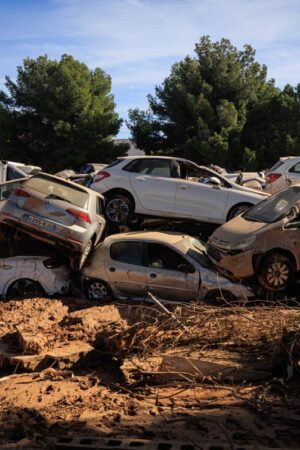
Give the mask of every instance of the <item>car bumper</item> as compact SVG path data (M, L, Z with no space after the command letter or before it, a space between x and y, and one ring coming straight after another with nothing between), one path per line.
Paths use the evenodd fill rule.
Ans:
M30 235L49 244L54 245L62 249L66 249L75 254L81 254L87 242L86 229L82 228L82 231L74 232L70 227L58 224L55 224L56 230L54 234L49 229L42 229L39 227L32 224L28 225L24 220L15 219L13 215L2 213L1 222L15 229ZM80 227L76 226L79 230Z
M226 276L234 278L246 278L250 277L254 275L253 262L252 264L253 253L251 250L233 254L229 252L227 253L214 246L209 243L207 246L207 252L208 256L215 266Z

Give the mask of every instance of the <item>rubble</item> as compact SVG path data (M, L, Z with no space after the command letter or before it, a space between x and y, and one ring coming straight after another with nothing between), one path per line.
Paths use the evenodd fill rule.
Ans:
M99 305L78 299L68 298L61 300L37 298L0 303L0 351L3 362L0 371L0 444L23 442L31 448L71 447L84 438L94 443L94 448L117 438L120 442L143 441L147 444L181 442L183 446L204 441L203 445L224 449L230 440L241 448L254 447L292 448L300 446L300 436L298 432L300 400L297 384L299 354L299 309L281 305L269 307L212 307L198 303L167 306L165 312L160 306L124 303L109 305Z

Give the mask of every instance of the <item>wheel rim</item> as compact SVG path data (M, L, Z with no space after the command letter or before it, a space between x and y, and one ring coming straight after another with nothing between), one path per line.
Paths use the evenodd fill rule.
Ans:
M290 270L288 266L285 262L277 261L275 261L271 263L271 265L267 268L266 275L266 280L269 285L273 287L280 287L284 286L287 282L289 278Z
M21 297L36 295L40 293L40 290L38 285L32 281L27 279L20 279L13 283L13 284L9 290L10 296Z
M92 300L103 300L107 298L108 296L108 290L104 283L99 282L95 282L91 284L90 285L88 289L88 298Z
M129 213L129 206L126 200L117 198L111 200L107 203L106 210L107 217L113 222L114 222L118 223L123 221L128 217Z

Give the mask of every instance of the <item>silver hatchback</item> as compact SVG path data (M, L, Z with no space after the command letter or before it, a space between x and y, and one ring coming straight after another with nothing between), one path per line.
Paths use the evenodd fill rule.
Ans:
M221 298L229 301L238 299L243 301L253 296L253 292L246 286L241 283L230 280L219 274L212 268L206 255L205 247L199 240L179 233L163 232L130 232L107 237L97 248L90 258L82 272L82 282L86 296L91 300L106 300L110 298L146 298L148 291L166 300L183 301L202 299L213 301Z
M105 226L105 220L102 214L103 202L103 196L87 188L79 185L45 173L40 173L27 180L11 194L2 209L0 215L0 223L29 234L33 237L67 251L67 255L71 257L71 266L75 269L81 269L88 255L101 239Z

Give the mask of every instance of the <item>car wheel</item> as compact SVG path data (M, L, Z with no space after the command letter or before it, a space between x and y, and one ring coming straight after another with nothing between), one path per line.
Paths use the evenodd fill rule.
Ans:
M120 225L124 225L130 222L130 219L134 211L134 208L132 202L129 198L124 195L117 195L117 194L108 198L106 204L105 209L105 213L108 220L114 224Z
M8 288L6 297L10 299L25 298L30 298L42 295L46 295L43 289L39 283L35 281L28 279L23 278L25 279L19 279L13 282Z
M112 299L112 293L110 288L106 283L101 280L95 280L88 282L86 286L86 293L85 291L86 296L89 300L96 301L108 301Z
M284 290L290 283L291 285L294 275L294 271L293 266L289 258L286 256L276 252L272 253L262 260L258 270L257 278L261 286L268 291L277 292Z
M235 217L236 217L245 212L252 206L251 204L243 203L244 204L239 204L233 207L229 212L227 216L227 222Z
M237 300L235 296L235 295L230 292L225 290L216 289L207 293L207 294L204 299L205 301L206 302L212 305L219 306L233 302Z

